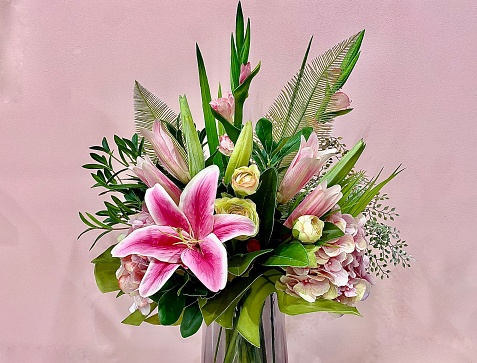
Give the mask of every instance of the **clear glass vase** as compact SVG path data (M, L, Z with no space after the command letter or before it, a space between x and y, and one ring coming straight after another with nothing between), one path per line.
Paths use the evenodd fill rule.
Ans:
M288 363L286 337L284 315L278 310L278 306L275 295L272 295L267 298L263 307L261 324L260 329L260 348L253 345L243 338L236 329L225 329L215 322L204 329L203 334L202 357L202 363ZM235 320L238 316L240 310L237 310Z

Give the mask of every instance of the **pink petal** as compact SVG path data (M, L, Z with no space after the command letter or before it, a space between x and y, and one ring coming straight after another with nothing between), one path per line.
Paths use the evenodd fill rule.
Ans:
M213 232L218 238L222 243L233 238L243 235L254 235L256 228L255 223L247 217L239 215L231 214L218 214L214 216L214 223Z
M286 203L304 187L310 180L313 176L319 172L324 163L319 159L307 158L303 158L296 163L293 167L289 167L284 177L279 189L280 197L279 203Z
M169 226L179 228L187 232L190 232L190 227L187 219L183 212L179 208L164 188L161 185L157 184L155 186L147 190L145 196L145 202L149 212L157 225L164 226Z
M151 260L148 268L140 284L139 289L139 293L142 297L146 297L150 296L159 291L179 266L178 264L173 264L159 261L155 260Z
M113 257L124 257L133 254L138 254L144 256L152 257L165 262L173 262L175 263L180 261L180 256L186 245L177 243L181 241L175 229L164 226L147 226L134 231L127 236L113 248L111 252Z
M184 212L191 226L195 238L200 239L212 233L214 220L213 218L214 208L214 202L216 197L219 173L219 168L215 165L211 165L201 171L191 179L183 191L180 198L179 208Z
M217 237L213 234L210 234L199 243L200 249L187 249L182 252L182 261L209 290L216 292L224 288L227 281L227 253L225 248Z

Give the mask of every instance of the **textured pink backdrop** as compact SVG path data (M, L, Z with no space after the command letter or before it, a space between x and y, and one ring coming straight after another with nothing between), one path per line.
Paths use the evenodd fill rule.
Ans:
M0 276L0 362L199 362L200 335L182 341L177 328L133 327L120 325L130 301L100 294L95 287L90 260L114 240L105 238L93 252L88 252L90 239L74 240L83 227L76 215L78 210L94 211L100 204L88 173L79 167L88 161L88 146L98 143L103 135L130 135L133 131L132 81L139 80L177 110L177 95L187 92L196 120L200 122L199 92L193 43L200 43L212 85L227 82L229 33L232 29L236 1L219 2L187 1L117 2L4 0L0 1L0 117L1 121L0 248L1 263ZM344 90L353 99L354 112L338 121L336 132L350 145L363 136L369 145L359 166L375 172L383 165L388 172L402 162L407 169L387 189L402 216L396 224L411 245L410 251L416 259L411 270L395 269L391 279L376 284L369 299L358 306L364 317L333 318L317 314L287 319L290 362L477 362L477 271L473 216L477 203L475 188L476 172L477 12L475 1L260 1L244 0L245 13L252 18L252 62L262 61L262 71L254 82L245 115L255 120L265 113L282 86L296 72L310 35L315 34L312 57L365 27L367 31L360 61Z

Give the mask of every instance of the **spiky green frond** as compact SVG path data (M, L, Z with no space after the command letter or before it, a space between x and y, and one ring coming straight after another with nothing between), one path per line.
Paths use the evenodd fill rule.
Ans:
M330 127L329 123L335 115L331 113L329 105L331 96L342 87L348 78L359 56L359 49L364 35L363 31L338 44L331 49L306 64L306 55L301 69L287 84L270 108L266 116L274 125L274 140L278 142L281 138L292 136L303 127L312 126L318 134L330 135ZM325 130L320 129L325 125Z
M160 120L167 123L176 130L181 130L182 126L180 118L175 112L170 109L168 105L151 92L141 85L139 82L135 81L134 94L135 131L139 134L140 129L143 128L151 130L155 120ZM144 152L154 159L156 159L154 151L148 141L144 143ZM173 142L178 146L179 144L173 136ZM186 158L185 153L181 152L182 156ZM167 132L171 133L168 127ZM178 151L182 151L181 147Z

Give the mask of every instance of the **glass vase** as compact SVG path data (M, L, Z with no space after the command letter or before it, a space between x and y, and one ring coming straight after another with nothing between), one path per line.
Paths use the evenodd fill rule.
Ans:
M284 316L279 310L275 295L270 295L266 300L262 312L262 316L260 328L260 348L256 347L243 338L235 328L231 329L226 329L214 322L203 331L202 359L202 363L288 363L286 337ZM236 326L235 322L240 312L238 307L234 319L234 327Z

